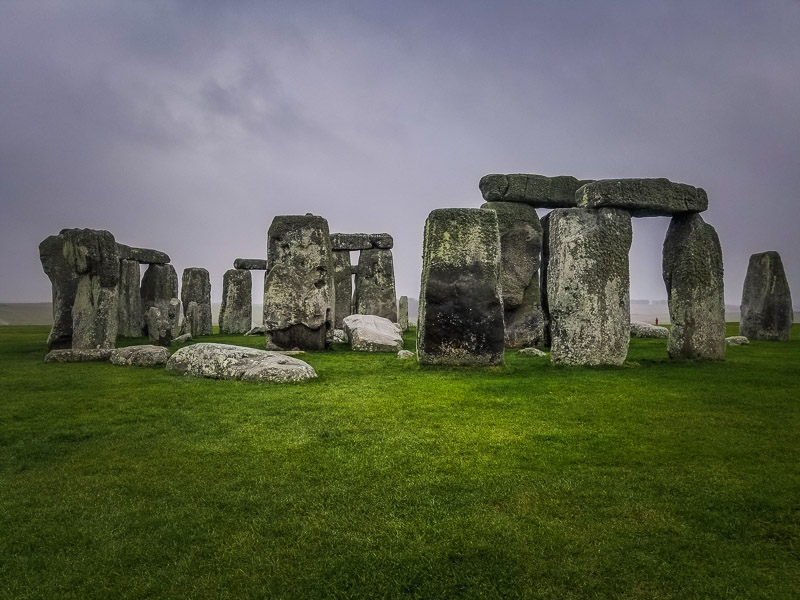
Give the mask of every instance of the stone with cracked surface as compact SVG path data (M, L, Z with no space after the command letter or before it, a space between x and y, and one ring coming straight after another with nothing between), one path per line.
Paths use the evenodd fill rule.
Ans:
M617 208L629 211L633 217L654 216L670 216L688 213L697 213L707 210L708 206L707 194L703 189L681 183L675 183L663 178L642 179L608 179L595 181L582 186L575 194L578 206L584 208Z
M571 176L557 176L551 177L534 174L489 174L480 179L479 185L483 198L488 202L511 202L528 204L534 208L568 208L577 207L575 193L580 187L593 180L579 180Z
M244 347L210 343L199 343L179 349L168 360L166 369L183 375L197 377L246 381L283 383L303 381L317 376L315 370L304 361L285 354Z
M774 251L753 254L750 258L742 295L739 334L753 340L770 341L788 341L793 321L793 309L790 289L780 254Z
M348 338L352 350L366 352L396 352L402 349L403 343L400 326L388 319L379 316L371 315L354 314L347 317L343 320L344 331Z

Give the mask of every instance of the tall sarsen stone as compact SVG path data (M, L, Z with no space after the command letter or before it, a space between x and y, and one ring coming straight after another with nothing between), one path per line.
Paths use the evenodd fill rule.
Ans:
M781 258L778 252L771 251L751 255L742 295L739 334L753 340L776 341L788 341L793 321L793 310L790 290Z
M140 287L140 264L137 260L129 259L120 260L120 276L118 286L118 336L127 337L138 337L143 335L144 325L144 312L142 306Z
M39 245L40 258L43 270L50 280L52 293L53 324L47 341L49 349L70 349L72 345L72 310L80 276L74 271L71 265L64 256L64 238L60 235L46 237Z
M180 309L178 297L178 279L174 266L170 264L151 264L142 276L141 287L142 308L146 316L151 307L157 307L162 317L170 319L172 331L172 337L176 337L178 333L178 324ZM175 307L171 303L174 298L178 303L177 307L178 317L173 319L169 316L175 311ZM149 322L145 318L145 326Z
M243 334L251 329L252 321L252 276L250 270L238 269L232 269L225 272L223 279L222 302L219 317L219 325L220 333L229 334Z
M333 257L335 290L335 329L343 329L343 319L351 314L352 310L353 280L351 259L350 258L350 251L344 250L334 250L332 255Z
M196 312L193 316L193 327L192 336L209 335L213 334L212 321L211 298L211 288L209 272L205 268L195 267L185 268L182 275L181 300L185 312L191 302L197 302Z
M374 248L367 250L362 250L360 253L353 301L355 314L372 315L386 318L393 322L397 322L396 294L392 250Z

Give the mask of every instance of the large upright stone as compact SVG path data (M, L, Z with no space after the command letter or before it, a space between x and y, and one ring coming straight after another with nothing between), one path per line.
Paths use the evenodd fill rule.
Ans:
M489 202L480 207L497 213L501 247L501 284L505 318L505 342L507 347L514 348L542 345L546 344L546 323L541 304L541 297L539 285L539 271L542 242L542 228L536 210L526 204L503 202Z
M504 339L503 307L500 286L501 266L501 251L496 212L478 209L440 209L430 212L425 227L417 338L418 359L421 364L478 365L503 365Z
M713 227L705 223L699 213L674 217L669 225L663 248L663 276L668 296L671 325L668 347L670 358L686 358L725 359L725 315L722 250L717 234Z
M243 334L250 330L252 325L252 276L250 270L232 269L225 272L223 279L222 302L219 317L219 325L220 333L227 334Z
M793 321L793 308L790 290L780 255L775 250L751 255L743 288L739 334L752 340L775 341L788 341Z
M585 209L559 209L552 212L549 219L549 263L547 275L547 292L550 315L551 359L554 363L569 365L619 365L625 361L630 337L629 264L628 255L632 241L631 215L625 211L616 209L589 210Z
M324 218L309 214L303 215L276 216L269 228L267 250L268 269L265 276L264 293L264 323L267 333L267 344L273 343L279 347L315 350L324 349L332 337L335 305L332 250L328 224Z
M542 248L540 272L540 293L543 316L545 323L545 345L549 346L551 342L549 303L547 293L548 268L549 264L549 247L550 249L549 238L550 218L552 211L540 219L542 230Z
M142 276L141 287L142 308L145 315L152 306L158 307L163 317L168 317L171 310L170 304L173 298L178 299L178 279L174 266L170 264L151 264ZM175 321L170 320L173 338L178 336L178 325L179 317Z
M403 333L409 329L408 302L408 296L401 296L399 300L398 307L398 323Z
M118 327L118 285L120 273L120 264L116 241L111 233L103 230L81 229L67 229L60 232L64 240L64 257L79 277L72 312L72 349L102 349L115 347Z
M594 181L583 186L575 193L578 207L593 208L619 208L627 210L634 216L670 216L680 214L707 211L708 203L707 193L702 189L681 183L675 183L663 178L653 178L651 179L610 179Z
M118 285L118 336L125 337L138 337L143 335L144 323L144 314L142 306L140 287L140 264L137 260L125 259L120 261L120 277Z
M488 202L515 202L524 203L536 208L567 208L576 206L575 192L583 185L592 180L579 180L571 176L560 176L550 177L532 174L489 174L480 179L479 186L484 199Z
M362 250L360 253L353 301L355 314L374 315L388 319L393 322L397 322L397 305L392 250L374 248L367 250Z
M72 310L80 276L74 271L64 255L64 238L60 235L46 237L39 245L40 258L43 270L50 280L52 296L53 324L47 340L49 349L70 349L72 345Z
M352 268L349 250L334 250L333 254L335 298L335 329L343 329L343 319L351 314L352 306L353 283Z
M198 304L197 313L194 317L197 321L197 331L192 331L193 338L200 335L209 335L213 334L212 321L211 296L211 288L209 272L204 268L192 267L184 269L182 274L181 301L185 310L191 301Z

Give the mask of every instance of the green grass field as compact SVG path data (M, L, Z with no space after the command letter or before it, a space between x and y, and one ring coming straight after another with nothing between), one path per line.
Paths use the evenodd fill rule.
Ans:
M183 378L160 368L117 367L110 364L43 364L47 327L2 327L0 335L0 598L800 598L800 326L795 327L792 341L729 348L726 363L668 362L665 340L632 340L628 364L621 368L557 368L545 358L524 358L508 352L506 368L423 368L390 355L353 354L344 347L303 356L320 374L310 383L275 385ZM264 338L213 336L207 340L260 347Z

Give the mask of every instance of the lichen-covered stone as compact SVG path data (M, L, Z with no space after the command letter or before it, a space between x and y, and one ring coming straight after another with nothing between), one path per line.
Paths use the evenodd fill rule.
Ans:
M103 349L61 349L51 350L45 357L44 362L49 363L63 363L86 362L105 362L109 360L112 352L111 348Z
M393 322L397 322L397 305L394 272L393 259L391 250L381 249L368 249L360 252L353 302L355 314L374 315L386 318Z
M793 309L790 289L780 255L775 250L751 255L742 293L741 314L739 333L749 339L767 341L788 341L793 321Z
M636 321L632 321L630 324L630 337L643 338L668 339L669 335L669 330L664 327L654 325L646 322Z
M223 280L222 300L219 317L219 328L221 334L243 334L250 330L252 325L252 276L249 270L237 269L232 269L225 272Z
M166 348L160 346L150 345L141 345L118 348L111 351L110 358L110 362L115 365L122 366L133 366L144 367L165 365L169 357L169 353Z
M190 333L186 333L184 334L177 336L179 337L174 338L173 343L181 344L186 343L193 340L191 339L193 339Z
M543 351L536 348L530 347L520 349L517 353L518 355L523 356L542 357L547 356L547 353Z
M551 213L549 221L549 238L548 299L550 315L551 359L555 364L576 365L620 365L625 361L630 337L629 280L629 252L632 240L631 215L625 211L614 209L589 210L585 209L557 209Z
M388 319L379 316L371 315L354 314L345 318L343 322L344 330L350 343L352 350L368 352L396 352L402 349L403 343L400 326Z
M199 304L194 301L190 301L184 310L183 320L180 327L180 335L190 334L193 337L207 334L203 333L204 328L203 324L204 316Z
M266 259L238 258L234 260L234 269L251 270L267 270L267 263Z
M316 373L312 367L303 361L285 354L244 347L206 343L198 343L179 349L168 360L166 369L183 375L216 379L227 379L258 382L275 382L279 383L300 381L316 377Z
M408 296L401 296L398 303L398 323L402 331L406 331L409 329L408 306Z
M328 223L323 217L308 215L275 216L268 234L268 269L265 276L264 295L264 325L267 331L267 344L272 343L281 348L298 348L308 350L322 350L329 344L333 327L335 303L333 271L333 261Z
M407 350L401 350L396 354L397 358L403 360L414 359L416 355L412 352Z
M568 208L576 206L575 192L583 185L592 180L579 180L571 176L560 176L550 177L533 174L491 174L483 177L480 181L479 186L484 199L488 202L515 202L524 203L536 208Z
M347 336L343 329L334 329L333 336L333 343L350 343Z
M707 194L703 189L680 183L675 183L663 178L654 178L650 179L609 179L594 181L583 186L576 193L578 207L591 208L618 208L627 210L634 216L668 216L686 213L695 213L707 210L708 204Z
M118 328L117 335L123 337L139 337L143 335L144 325L144 314L142 306L140 287L140 262L130 259L122 259L120 263L120 276L118 286Z
M142 276L141 285L142 308L146 316L148 309L154 306L166 317L170 311L170 303L172 299L178 297L178 279L174 266L170 264L151 264ZM178 318L173 321L173 337L178 336Z
M425 227L417 339L418 360L422 364L477 365L503 365L504 337L503 308L500 284L501 262L500 240L496 213L487 209L436 209L429 214Z
M732 345L736 346L747 345L749 344L749 339L745 336L730 336L725 338L726 345Z
M352 268L350 256L350 251L334 250L333 255L335 294L335 317L334 324L336 329L341 329L343 319L351 314L353 286Z
M332 233L331 236L332 251L358 251L373 248L372 243L370 239L370 235L365 233L355 233L351 234L339 233Z
M49 349L66 349L72 347L72 310L80 277L73 269L71 265L64 256L64 237L59 235L48 237L39 244L40 259L43 270L50 280L52 296L53 323L47 342Z
M191 302L197 303L197 311L193 317L192 328L192 336L213 334L212 319L211 294L211 286L209 273L205 268L193 267L184 269L182 277L181 296L180 296L183 307L188 307Z
M516 348L527 346L544 345L547 340L545 331L546 323L541 305L541 296L539 286L539 271L542 242L542 230L540 220L534 209L526 204L504 202L491 202L484 204L481 208L494 211L497 215L501 246L501 284L505 318L505 347Z
M120 260L131 260L136 261L141 264L165 264L170 262L170 257L165 253L157 250L133 247L117 243Z
M717 234L713 227L705 223L698 213L673 217L667 232L663 249L663 276L667 290L671 325L668 348L670 357L694 359L698 358L723 360L725 355L725 316L722 251Z
M145 321L148 338L152 344L162 346L169 346L173 340L174 332L171 321L167 315L161 312L159 308L155 306L151 306L145 314Z
M369 239L370 239L371 247L376 249L389 250L393 248L393 239L391 235L387 233L378 233L376 234L370 234Z

